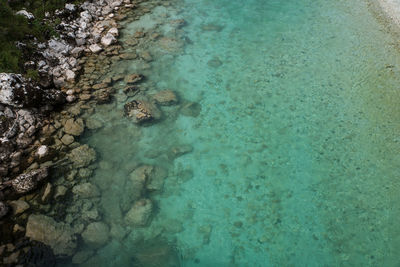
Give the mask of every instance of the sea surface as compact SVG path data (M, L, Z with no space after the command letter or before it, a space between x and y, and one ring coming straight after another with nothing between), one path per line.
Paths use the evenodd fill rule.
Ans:
M90 180L102 190L101 200L98 204L102 214L102 220L113 228L113 236L105 247L98 249L86 266L135 266L130 255L141 245L136 240L165 240L179 255L180 266L199 267L254 266L399 266L400 231L400 55L397 46L399 42L375 16L368 2L363 0L245 0L185 0L174 6L159 6L139 20L126 25L120 42L129 50L128 37L138 31L150 32L156 30L163 36L170 34L168 25L162 26L167 20L184 19L187 24L181 29L183 46L172 52L155 47L149 49L153 61L144 65L140 60L125 61L114 68L144 73L150 93L166 89L174 90L179 96L180 106L161 107L163 118L155 124L139 126L123 115L123 105L128 101L121 91L117 92L114 103L98 107L92 116L105 124L101 130L88 132L81 141L93 147L98 154L100 165ZM154 204L152 220L146 228L132 229L124 223L124 210L121 203L128 193L125 185L133 169L142 164L158 165L168 172L162 191L149 195ZM182 112L182 106L193 101L191 113ZM170 155L178 150L189 153Z

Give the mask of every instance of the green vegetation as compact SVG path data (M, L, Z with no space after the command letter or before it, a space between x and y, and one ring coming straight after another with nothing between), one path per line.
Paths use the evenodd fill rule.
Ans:
M27 36L36 37L39 41L43 41L55 34L54 25L42 21L46 12L52 12L56 9L65 6L65 3L72 1L60 0L0 0L0 72L10 72L23 73L24 71L22 66L24 62L24 57L32 53L32 48L29 44ZM15 12L22 9L25 9L34 14L35 20L29 22L25 17L15 15ZM16 41L23 41L28 44L24 51L20 51L16 46Z

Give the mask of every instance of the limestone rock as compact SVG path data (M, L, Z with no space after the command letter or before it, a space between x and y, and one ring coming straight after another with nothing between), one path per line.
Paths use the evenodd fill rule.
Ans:
M161 112L154 103L148 101L140 100L134 100L124 105L125 114L126 116L131 117L133 118L135 123L139 123L160 119L161 117Z
M153 208L153 204L152 203L149 199L142 199L137 201L136 201L133 206L127 213L125 216L125 219L126 223L133 227L141 227L145 226L149 223Z
M84 126L85 126L83 121L80 117L79 119L75 120L72 118L71 118L67 120L64 126L64 131L68 134L75 135L73 136L78 136L82 134L84 130Z
M29 216L26 228L26 236L32 239L43 243L50 246L53 250L56 255L63 255L72 256L76 249L77 243L76 238L71 227L67 224L55 222L53 218L43 215L33 214Z
M82 198L92 198L100 196L100 192L98 188L94 185L90 183L82 183L84 184L79 184L73 187L72 192Z
M94 222L90 224L89 224L82 234L82 237L85 243L90 246L94 248L98 248L104 245L105 245L109 238L109 228L105 223L99 222Z
M117 42L117 40L111 33L107 33L106 35L101 38L101 44L105 47L107 47Z
M69 158L72 162L75 167L84 167L95 161L96 157L96 154L94 150L87 145L85 145L87 144L83 145L73 149L68 156Z
M153 99L160 105L166 106L173 105L178 103L178 99L176 94L171 90L162 90L164 91L159 91L159 92L153 95Z
M13 188L17 193L22 194L27 193L31 191L36 188L38 183L48 177L48 168L40 168L42 169L38 169L25 173L21 174L11 181L11 184Z
M89 48L91 52L96 54L102 51L103 49L102 47L97 44L93 44L89 46Z

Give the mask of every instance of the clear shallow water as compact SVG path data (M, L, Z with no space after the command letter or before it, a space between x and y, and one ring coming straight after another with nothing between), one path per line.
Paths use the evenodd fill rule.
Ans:
M138 127L120 115L125 98L117 96L116 103L98 108L95 117L105 122L105 128L86 136L85 141L95 148L101 159L100 167L91 179L102 191L100 206L104 221L125 235L114 235L107 246L99 250L89 263L107 266L128 266L132 264L130 256L136 248L139 235L149 239L160 236L175 244L181 254L183 266L396 266L400 263L396 254L399 248L399 198L400 134L399 53L393 46L395 41L374 18L363 1L261 1L204 1L185 0L181 12L165 7L157 8L154 15L128 25L125 34L132 34L141 27L150 32L156 27L164 35L170 35L168 26L158 26L153 20L182 18L186 20L185 35L188 41L183 52L172 56L156 47L149 49L154 58L148 71L135 60L115 67L145 73L150 92L168 88L177 91L181 98L200 103L202 108L199 117L184 116L174 107L163 108L164 120L152 126ZM125 186L133 167L143 163L160 165L168 170L163 192L151 196L157 207L151 225L143 229L131 229L123 223L124 210L120 208L127 191ZM171 148L189 143L194 150L174 160L168 156Z

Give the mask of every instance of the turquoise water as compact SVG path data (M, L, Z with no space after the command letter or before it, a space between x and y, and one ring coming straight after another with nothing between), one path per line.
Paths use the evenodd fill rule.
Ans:
M87 134L84 141L96 149L100 158L99 168L91 179L103 191L99 204L104 222L117 229L106 246L98 250L86 265L117 266L132 266L132 256L146 240L164 239L177 248L182 266L398 266L399 228L400 104L400 57L395 47L396 40L375 20L365 1L286 0L249 0L245 2L236 0L185 0L176 7L158 7L149 15L126 26L122 43L138 30L157 32L164 36L184 39L184 47L165 49L158 40L148 44L146 48L154 58L148 65L137 59L115 65L115 73L141 72L148 78L142 86L150 94L167 88L178 92L183 107L187 101L199 102L201 110L198 116L185 116L179 106L163 107L164 120L149 126L138 126L122 115L123 105L128 100L120 90L113 104L100 106L93 116L106 124L104 128ZM148 195L155 204L151 225L144 228L133 228L125 224L123 204L129 194L126 184L133 169L140 164L151 164L163 167L168 172L163 191ZM190 144L192 151L179 157L170 157L172 148ZM177 32L167 22L178 18L184 19L188 24Z

